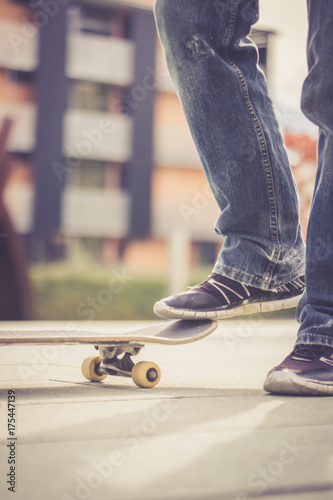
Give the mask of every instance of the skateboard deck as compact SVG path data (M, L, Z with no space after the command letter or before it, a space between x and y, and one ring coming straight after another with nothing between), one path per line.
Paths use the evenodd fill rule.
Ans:
M131 357L138 354L145 345L149 343L172 345L184 344L194 342L204 338L214 331L217 326L217 321L207 319L198 321L184 320L168 321L130 332L110 333L79 330L14 330L0 331L0 345L25 345L66 344L70 345L81 344L92 344L99 352L99 356L90 356L83 361L81 369L85 378L95 382L102 381L109 375L132 377L134 383L140 387L154 387L159 382L161 374L159 367L155 363L142 361L135 364Z

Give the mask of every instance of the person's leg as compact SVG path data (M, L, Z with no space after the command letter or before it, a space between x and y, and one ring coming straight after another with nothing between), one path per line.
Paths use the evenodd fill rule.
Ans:
M308 59L309 73L304 83L302 94L302 109L308 118L319 126L318 157L318 167L307 233L306 264L306 290L298 306L297 316L300 326L294 351L283 363L271 371L265 383L265 389L271 392L323 394L333 394L333 61L332 57L333 45L333 2L329 0L308 0L309 25L308 46Z
M271 292L269 300L282 298L274 294L282 291L298 296L304 285L298 279L304 272L304 246L300 231L297 189L291 171L283 141L267 91L265 78L258 66L258 54L256 46L248 38L251 27L258 19L258 2L253 0L157 0L154 8L157 27L171 77L180 100L210 186L221 211L215 229L225 240L213 270L215 282L222 276L232 280L223 284L225 292L233 281L247 286L246 291L238 286L235 297L242 296L242 305L252 293L252 289ZM224 299L224 292L218 289L216 303L212 304L213 310L220 301L221 307L228 306L231 298ZM277 308L295 305L295 301L281 303ZM259 293L256 302L264 301L263 294ZM156 313L163 316L163 311L157 308ZM254 312L258 309L247 310L241 309L245 312ZM173 309L171 316L176 317Z

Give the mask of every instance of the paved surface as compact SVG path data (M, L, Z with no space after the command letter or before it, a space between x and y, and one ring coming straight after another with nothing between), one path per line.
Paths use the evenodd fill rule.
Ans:
M0 498L20 500L73 500L77 499L126 500L204 500L227 499L244 500L251 498L282 500L328 500L333 498L333 398L280 397L264 394L262 384L269 369L280 362L292 347L297 329L297 324L289 320L270 321L255 317L250 319L224 321L211 336L199 342L183 346L146 346L137 358L158 362L162 370L161 383L153 389L138 389L130 379L109 377L102 383L91 383L83 379L80 370L81 361L93 351L91 346L8 346L0 348L0 393L1 397L0 430L1 444L0 467ZM7 390L15 390L15 411L16 441L8 439ZM118 331L132 330L144 326L147 322L96 323L92 328ZM11 450L15 457L15 493L8 491L9 458ZM0 328L22 328L22 324L2 323ZM44 325L50 328L62 328L65 324L52 322ZM36 323L23 323L24 328L32 328Z

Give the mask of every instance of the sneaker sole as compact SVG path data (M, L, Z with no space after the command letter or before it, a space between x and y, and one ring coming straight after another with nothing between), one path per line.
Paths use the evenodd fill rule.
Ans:
M300 294L293 297L276 301L250 303L239 306L233 309L210 310L198 311L174 308L169 306L163 301L158 301L154 306L154 313L158 316L167 319L218 319L229 318L237 316L267 312L271 312L296 307L302 294Z
M311 395L315 396L322 395L333 395L333 384L331 385L313 381L310 381L302 378L293 372L288 370L281 370L268 375L264 385L264 390L271 393L285 395Z

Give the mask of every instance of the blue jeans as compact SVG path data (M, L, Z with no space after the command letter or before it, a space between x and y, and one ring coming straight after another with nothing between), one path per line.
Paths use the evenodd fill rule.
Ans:
M306 256L300 228L298 194L282 137L267 90L265 77L258 66L258 52L256 46L248 37L251 27L258 19L258 0L156 0L154 9L157 28L175 89L180 100L207 178L221 212L214 229L225 238L213 271L241 282L265 290L271 290L304 274L304 263L306 259L306 291L296 312L300 327L297 343L317 343L333 346L333 188L332 184L333 138L332 52L333 42L331 27L333 20L333 8L331 0L308 0L309 16L309 39L308 46L309 74L305 82L302 97L302 110L320 129L318 172L307 236Z

